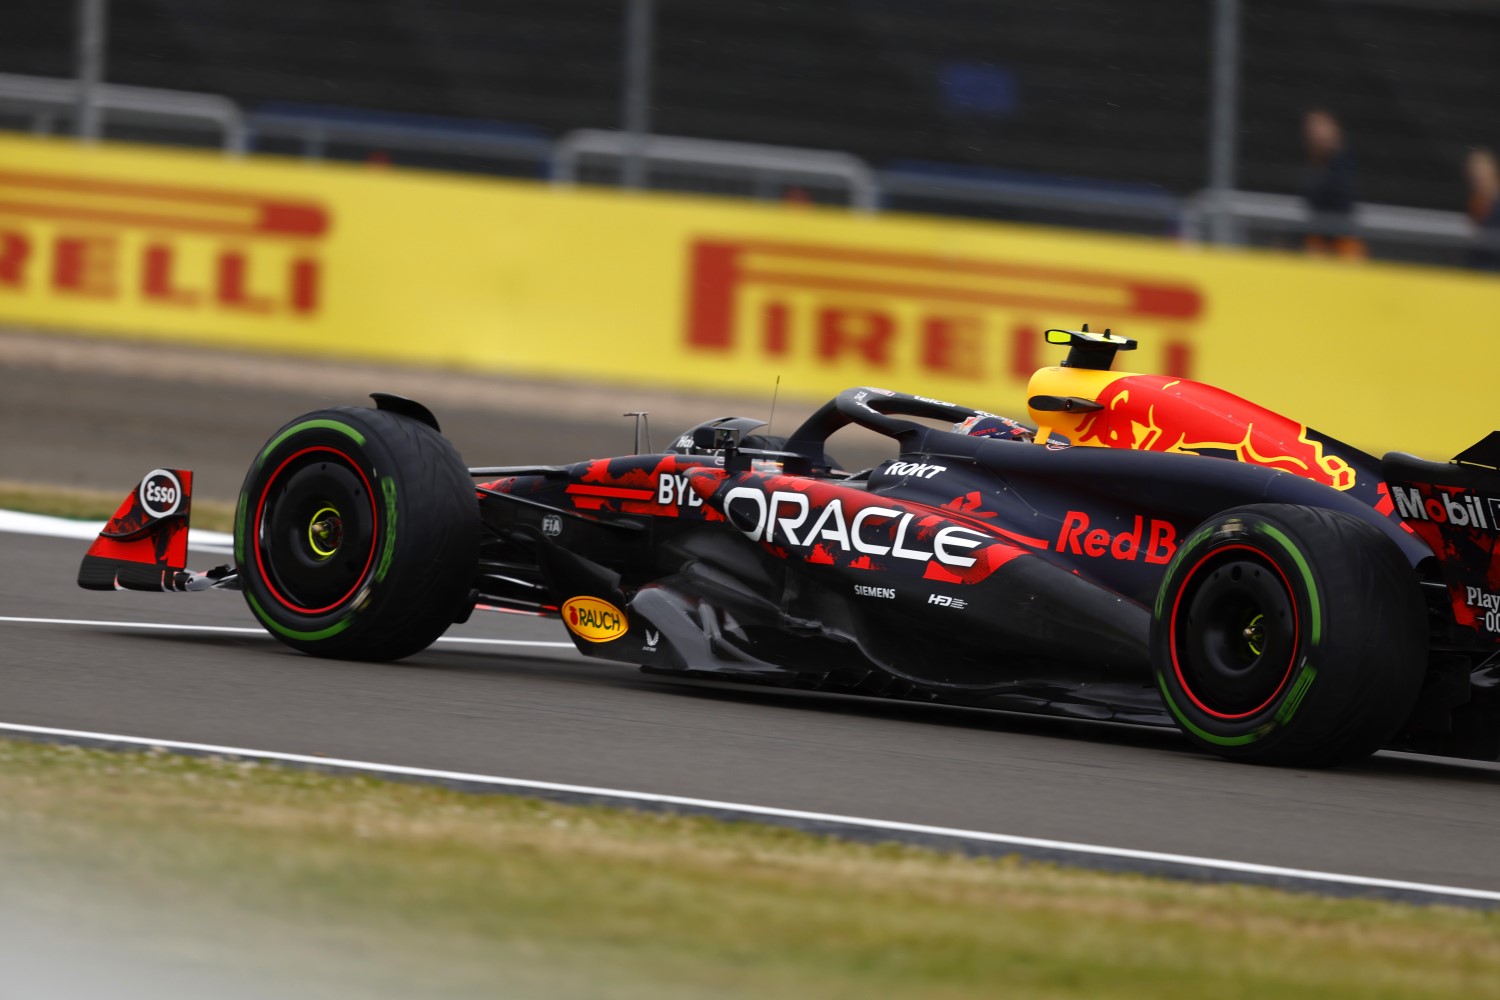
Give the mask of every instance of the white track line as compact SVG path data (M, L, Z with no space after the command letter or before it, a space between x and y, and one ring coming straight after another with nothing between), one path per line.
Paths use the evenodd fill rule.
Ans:
M0 731L65 739L166 749L185 752L280 762L376 774L513 789L554 792L572 796L611 799L872 830L912 834L1054 852L1201 869L1273 879L1420 894L1446 898L1500 902L1500 891L1495 891L1301 869L1196 856L1115 847L757 805L592 786L587 786L298 754L27 725L0 723Z
M82 626L151 630L246 634L270 637L269 633L258 627L240 627L188 624L26 617L0 616L0 623ZM444 636L437 639L438 643L514 646L546 648L575 648L571 641L560 641L518 640L454 636Z
M501 787L547 791L778 818L957 839L1042 850L1203 869L1268 878L1425 894L1434 896L1500 902L1500 892L1291 868L1187 855L1147 851L900 822L606 788L575 785L229 747L0 723L0 730L16 732L288 762L446 781L459 781ZM0 623L55 625L258 635L270 637L262 628L121 621L0 616ZM453 637L443 636L437 642L551 648L573 648L572 642Z
M527 647L576 649L575 645L570 641L519 640L453 636L443 636L435 641L442 643L471 644Z
M269 636L263 629L252 627L244 627L100 620L67 619L34 617L0 616L0 623L85 626L94 627L110 627L176 631L194 631L228 633L259 634Z

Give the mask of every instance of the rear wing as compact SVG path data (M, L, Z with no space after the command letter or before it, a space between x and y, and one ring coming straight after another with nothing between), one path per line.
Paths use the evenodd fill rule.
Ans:
M1494 431L1447 463L1436 463L1393 451L1382 460L1382 470L1396 515L1433 550L1450 597L1455 621L1460 629L1472 631L1477 646L1500 645L1500 431Z
M227 565L202 573L186 570L192 485L192 471L160 468L146 474L124 500L85 553L79 568L78 585L90 590L182 591L237 587L237 573Z

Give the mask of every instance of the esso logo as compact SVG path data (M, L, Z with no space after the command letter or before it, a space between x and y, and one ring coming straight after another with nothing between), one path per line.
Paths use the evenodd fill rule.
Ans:
M183 496L182 486L176 474L170 470L158 469L151 472L142 480L139 491L140 504L145 513L155 519L168 517L176 513L180 507Z

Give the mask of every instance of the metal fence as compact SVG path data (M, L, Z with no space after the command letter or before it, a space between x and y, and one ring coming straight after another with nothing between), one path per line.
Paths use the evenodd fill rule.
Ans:
M606 184L773 200L844 204L856 210L935 213L1168 236L1199 242L1295 247L1308 232L1334 232L1359 238L1374 257L1437 264L1462 264L1475 247L1492 245L1462 213L1363 203L1349 217L1314 219L1300 198L1234 189L1240 0L1213 0L1207 186L1188 198L1144 185L1088 184L1059 177L978 175L932 165L876 168L851 153L651 134L650 109L654 0L626 0L621 30L625 52L620 131L582 129L555 138L533 128L291 105L247 112L224 96L104 84L105 0L78 0L77 79L57 79L0 74L0 124L46 134L70 130L86 141L101 134L203 143L208 135L230 155L253 150L317 158L380 159L396 154L417 165L550 179L555 184Z
M1360 242L1362 251L1375 258L1449 266L1463 266L1471 253L1478 249L1500 250L1500 235L1478 232L1469 217L1461 213L1373 203L1356 203L1350 216L1314 214L1300 197L1247 191L1204 192L1184 200L1183 238L1207 242L1207 231L1218 226L1223 242L1263 247L1300 248L1307 233L1352 237Z
M418 165L427 156L433 165L519 176L546 177L554 157L555 143L539 130L439 119L328 110L298 106L265 108L245 117L253 148L260 152L285 153L314 159L339 158L366 160L395 150L414 157Z
M209 130L218 135L225 151L241 154L248 148L246 120L236 103L222 96L101 83L87 88L80 80L55 79L0 73L0 115L23 119L31 131L42 135L70 125L81 134L86 127L95 133L106 118L118 124L133 124L196 131Z
M641 186L655 186L785 200L793 190L831 189L855 210L874 211L879 207L880 191L875 172L860 158L840 152L586 129L568 133L557 142L551 157L553 181L560 184L576 184L592 163L596 182L603 176Z

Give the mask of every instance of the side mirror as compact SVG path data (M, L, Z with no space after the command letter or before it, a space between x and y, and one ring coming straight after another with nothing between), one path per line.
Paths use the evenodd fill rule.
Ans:
M742 432L734 428L712 427L699 426L693 430L693 445L695 449L710 451L723 451L728 452L737 450Z

